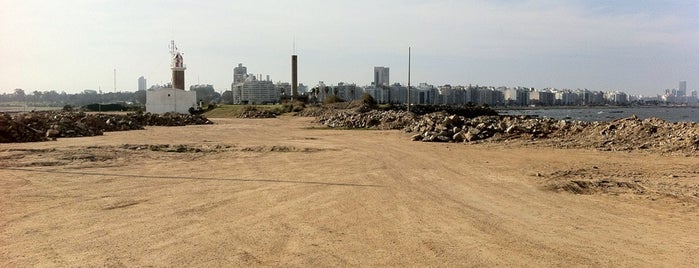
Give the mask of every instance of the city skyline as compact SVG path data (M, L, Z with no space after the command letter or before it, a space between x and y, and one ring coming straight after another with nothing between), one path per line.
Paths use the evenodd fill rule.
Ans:
M634 94L653 95L677 86L677 81L687 81L687 91L697 90L699 71L699 18L699 4L695 1L565 1L432 1L428 2L414 1L340 1L329 3L321 1L300 1L286 4L269 1L234 4L223 1L192 2L182 1L167 5L152 1L121 3L90 1L41 2L37 1L3 1L0 5L1 34L0 47L0 93L12 93L16 87L28 91L58 90L73 93L88 89L113 90L114 69L117 73L117 91L137 90L136 78L143 75L152 85L170 82L167 42L175 38L187 59L189 85L196 80L213 85L218 90L230 90L234 67L241 62L258 74L270 75L274 81L291 81L289 56L294 53L292 45L295 40L299 63L299 82L310 86L324 80L328 85L344 82L368 85L373 81L371 67L384 66L391 68L391 83L407 84L407 46L413 46L412 81L434 84L545 87L600 90L619 90ZM377 9L366 9L369 4Z

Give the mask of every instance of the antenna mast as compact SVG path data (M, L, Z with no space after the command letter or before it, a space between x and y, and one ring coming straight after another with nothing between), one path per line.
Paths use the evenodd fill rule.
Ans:
M173 56L174 58L176 51L176 49L174 40L171 40L171 42L169 46L170 52L172 57Z
M407 111L410 112L410 96L411 78L411 47L409 47L409 52L408 71L408 77L407 102Z

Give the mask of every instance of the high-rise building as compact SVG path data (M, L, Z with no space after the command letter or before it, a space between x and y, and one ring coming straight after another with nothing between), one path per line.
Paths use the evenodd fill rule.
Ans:
M146 79L142 76L141 75L138 79L138 90L146 90L147 88L147 83Z
M389 74L389 68L387 67L374 67L374 85L378 87L381 86L388 86L390 85Z
M363 92L360 88L355 85L357 84L350 83L346 83L340 82L335 87L333 91L334 94L341 99L348 101L351 101L360 98L360 97Z
M677 96L680 97L685 97L686 95L687 90L686 87L686 81L679 81L679 88L677 92Z
M262 80L262 74L256 75L247 73L247 68L240 64L237 65L239 66L234 68L234 80L230 87L233 94L233 104L255 104L274 103L279 101L279 96L280 94L278 89L270 79L269 75L267 75L266 80Z
M236 99L242 104L259 104L274 103L279 101L279 91L275 86L272 81L250 80L249 81L245 81L241 84L239 84L238 92L234 92L234 94L238 93L239 95Z
M235 67L234 70L234 79L233 83L235 84L244 82L246 78L247 74L247 68L242 65L242 63L237 65L239 66L237 67Z

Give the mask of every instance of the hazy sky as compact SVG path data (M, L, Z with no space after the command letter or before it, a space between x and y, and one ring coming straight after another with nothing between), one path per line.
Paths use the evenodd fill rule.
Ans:
M28 92L54 90L72 93L88 89L114 90L113 72L116 68L117 91L137 90L137 77L146 76L149 85L168 82L170 78L168 44L173 38L184 55L187 84L213 84L218 91L230 89L233 67L242 62L250 73L268 75L275 81L290 81L290 59L295 38L299 64L299 81L312 86L322 81L330 85L345 81L367 86L373 80L373 66L389 66L391 83L407 84L408 47L412 45L412 83L427 82L433 84L582 88L597 90L621 90L636 94L656 94L667 88L677 88L679 80L686 80L690 90L699 88L699 1L593 0L546 1L542 0L523 1L373 0L329 1L302 0L286 1L169 1L63 0L59 1L17 0L0 0L0 93L20 88Z

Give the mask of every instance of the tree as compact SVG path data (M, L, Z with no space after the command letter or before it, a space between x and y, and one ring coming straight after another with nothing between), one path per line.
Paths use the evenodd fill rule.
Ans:
M233 91L229 90L224 92L223 93L221 96L222 102L225 104L233 104L235 100L234 101L234 96Z
M15 89L13 96L12 94L11 100L21 102L26 101L26 95L23 89L19 88Z
M377 103L376 101L371 94L368 93L364 93L362 96L363 103L367 105L372 106L372 107L377 105Z
M32 101L36 103L37 102L41 102L43 98L43 96L42 92L36 90L32 92Z
M330 96L326 96L323 101L324 104L329 104L341 102L342 102L346 101L340 98L336 95L332 95Z
M49 91L45 91L43 94L43 99L45 103L46 101L49 105L56 106L60 104L62 104L59 93L55 90L51 90Z
M15 89L14 92L15 96L21 99L25 97L25 93L23 89L19 88Z
M211 85L192 85L194 86L190 86L190 91L195 91L197 96L197 100L201 101L205 103L216 102L220 99L221 95L219 93L215 91L214 87Z
M148 93L144 90L139 90L135 92L134 93L134 101L145 105L147 100L146 96L147 94Z

